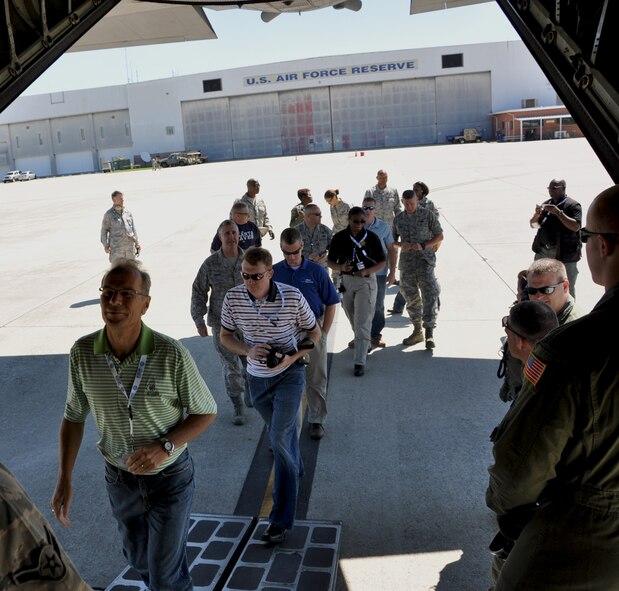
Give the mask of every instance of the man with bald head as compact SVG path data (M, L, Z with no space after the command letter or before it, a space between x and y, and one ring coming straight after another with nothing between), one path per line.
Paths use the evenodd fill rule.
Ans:
M376 207L375 216L390 226L393 224L394 217L402 210L399 196L397 188L387 187L388 177L388 173L382 169L378 171L376 176L377 184L373 187L367 190L364 195L364 199L373 198L376 203Z
M519 396L498 428L494 441L494 464L490 468L490 481L486 496L488 506L496 513L502 533L515 542L496 581L495 591L549 589L605 591L619 586L619 407L619 347L614 334L619 322L619 184L597 195L589 209L581 237L586 248L587 260L593 281L605 288L605 293L590 314L558 328L539 342L525 364L525 381ZM528 508L531 517L523 520L523 508Z
M548 185L549 199L536 206L534 215L530 220L530 227L538 229L531 248L535 254L535 260L543 258L555 258L565 264L570 285L569 287L571 295L575 298L575 285L578 273L577 264L581 257L581 245L579 235L582 219L582 210L580 204L566 195L566 184L565 180L552 179Z

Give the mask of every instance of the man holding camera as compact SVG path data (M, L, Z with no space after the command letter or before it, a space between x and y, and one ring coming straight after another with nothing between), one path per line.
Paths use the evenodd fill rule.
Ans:
M538 229L531 248L535 254L535 260L543 258L553 258L563 262L566 268L570 294L575 298L575 285L578 273L577 264L581 257L581 245L579 233L582 221L582 209L580 204L566 195L566 184L565 180L552 179L548 186L549 198L540 205L536 205L535 212L530 221L530 227Z
M312 439L319 440L324 436L324 424L327 414L326 400L328 375L327 366L327 335L332 325L340 298L326 270L319 264L304 257L302 253L304 244L298 228L287 228L281 233L280 244L284 260L274 265L274 280L297 287L306 299L321 329L321 338L309 354L309 364L306 369L306 394L308 410L309 434Z
M265 421L274 457L274 478L273 505L269 518L269 524L262 539L272 544L281 543L294 522L299 481L303 468L296 429L296 418L305 384L305 367L298 363L306 351L320 341L320 329L309 305L299 290L294 287L273 281L272 256L266 249L256 247L245 252L242 264L243 285L230 288L224 299L221 315L221 343L233 353L247 356L248 381L252 403ZM245 342L239 342L234 333L238 330L242 333Z

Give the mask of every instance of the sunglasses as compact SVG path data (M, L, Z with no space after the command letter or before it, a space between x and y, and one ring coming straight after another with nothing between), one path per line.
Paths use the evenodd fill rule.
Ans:
M549 295L554 293L555 289L563 284L562 282L554 285L545 286L537 288L531 287L526 286L523 291L529 295L534 295L538 293L545 295Z
M603 236L609 238L615 238L615 239L619 237L619 233L600 232L596 232L590 231L585 228L580 228L580 239L582 243L586 243L590 237L598 235Z
M354 224L365 224L366 222L366 220L364 219L351 219L350 222Z
M529 339L516 331L509 325L509 316L504 316L502 319L502 327L505 329L509 330L517 336L523 339L524 340L528 341Z
M376 208L376 206L364 206L366 205L362 206L362 209L366 211L368 210L370 211L374 211Z
M282 248L281 250L284 256L294 256L299 254L302 250L302 248L301 247L294 251L287 251Z
M252 274L244 272L241 273L243 279L245 280L249 280L258 281L262 279L266 276L267 273L256 273Z

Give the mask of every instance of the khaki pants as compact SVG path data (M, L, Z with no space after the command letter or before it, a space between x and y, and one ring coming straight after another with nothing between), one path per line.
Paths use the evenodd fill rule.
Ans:
M327 411L326 399L327 393L327 336L323 332L319 341L314 348L309 351L309 364L306 368L306 394L308 414L308 422L322 424L326 421ZM322 330L323 321L323 317L317 321Z
M342 278L342 285L345 289L343 296L342 303L344 310L354 332L354 365L365 365L370 341L372 320L374 315L377 292L376 276L364 277L358 277L344 274Z

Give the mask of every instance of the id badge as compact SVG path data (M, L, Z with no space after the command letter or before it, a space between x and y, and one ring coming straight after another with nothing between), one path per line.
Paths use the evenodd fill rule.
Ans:
M357 270L361 270L365 269L365 266L363 262L362 261L358 261L356 265L357 269Z

